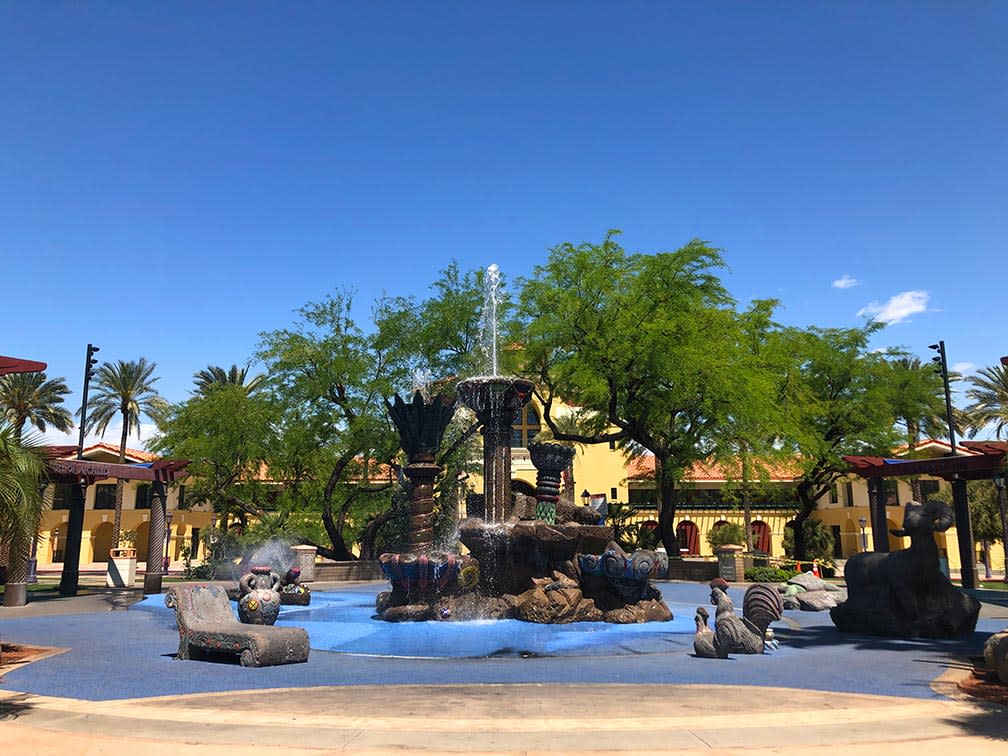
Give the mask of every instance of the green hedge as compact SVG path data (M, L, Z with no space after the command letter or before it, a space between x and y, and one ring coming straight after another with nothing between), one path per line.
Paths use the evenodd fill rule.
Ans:
M753 567L746 570L744 575L746 582L785 582L799 573L794 570L763 566L759 567Z

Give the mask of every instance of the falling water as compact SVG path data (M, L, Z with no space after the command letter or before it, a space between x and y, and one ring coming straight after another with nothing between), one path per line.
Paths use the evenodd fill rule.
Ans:
M482 346L488 360L489 375L498 376L497 339L497 310L502 287L500 270L497 264L491 264L486 270L484 281L484 297L482 314L481 335Z
M424 400L429 403L431 399L431 388L434 378L432 370L424 368L418 368L412 371L412 389L414 392L419 391Z

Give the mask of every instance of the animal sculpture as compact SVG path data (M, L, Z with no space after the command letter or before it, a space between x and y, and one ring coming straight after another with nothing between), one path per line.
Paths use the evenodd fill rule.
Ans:
M834 624L842 631L899 637L950 637L972 632L975 628L980 608L979 602L954 586L940 568L934 533L946 531L953 524L953 514L946 504L937 501L909 502L905 507L902 527L889 532L898 537L910 536L910 548L889 553L873 552L859 553L847 561L844 573L849 598L830 611Z
M716 607L715 620L715 641L719 654L727 655L731 653L746 654L762 654L764 650L764 631L749 621L735 614L733 602L721 587L714 587L711 591L711 603Z
M702 606L697 608L695 617L696 633L694 640L694 651L696 656L704 658L726 658L727 654L720 653L715 640L715 635L708 625L709 612Z

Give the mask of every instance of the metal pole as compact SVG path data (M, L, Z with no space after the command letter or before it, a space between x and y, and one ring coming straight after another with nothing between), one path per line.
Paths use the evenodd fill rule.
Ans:
M940 340L937 344L930 345L929 348L938 350L939 356L933 359L940 364L940 373L943 379L946 408L946 417L948 426L951 452L950 450L950 456L956 456L956 444L953 417L947 360L944 340Z
M1000 520L1002 531L1002 545L1004 550L1005 560L1005 571L1004 582L1008 582L1008 515L1006 512L1006 485L1004 476L995 476L993 480L997 490L998 503Z
M94 346L89 343L87 349L83 387L83 395L80 416L81 414L79 437L77 453L77 460L82 459L86 423L89 385L93 367L97 362L93 357L94 353L99 351L99 347Z
M971 520L968 505L967 483L964 479L956 478L951 481L958 544L960 555L961 583L963 588L972 589L978 588L979 578L977 569Z

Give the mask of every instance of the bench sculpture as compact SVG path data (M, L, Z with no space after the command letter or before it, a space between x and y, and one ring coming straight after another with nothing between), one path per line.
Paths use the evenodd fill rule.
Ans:
M165 605L174 610L180 638L177 659L206 659L225 654L236 654L242 667L259 667L308 661L309 643L307 632L302 628L242 624L236 620L225 590L220 586L208 584L184 584L171 587L166 596Z
M910 548L889 553L867 552L856 554L847 561L844 573L849 599L830 610L832 621L840 631L882 636L944 638L970 633L975 629L980 608L979 602L952 584L940 569L934 533L946 531L953 523L953 514L946 504L936 501L906 503L902 528L889 531L897 537L910 536Z

